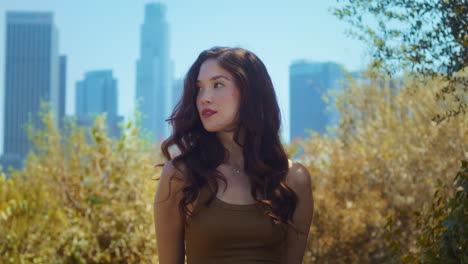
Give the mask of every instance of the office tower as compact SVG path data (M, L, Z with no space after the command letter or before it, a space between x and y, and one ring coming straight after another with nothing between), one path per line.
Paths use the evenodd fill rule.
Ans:
M62 130L64 123L66 100L66 91L67 61L67 57L63 55L62 54L59 58L59 101L58 114L59 126Z
M311 136L306 130L312 130L322 134L327 132L326 127L331 119L330 114L326 109L327 104L322 97L327 95L327 91L339 89L341 80L344 76L340 65L330 62L323 63L311 62L302 60L293 62L290 66L290 135L291 141L297 138L303 138Z
M117 85L117 80L112 75L112 70L103 70L99 71L93 71L85 73L84 80L76 82L76 101L75 105L76 121L79 126L92 127L96 115L106 113L106 117L108 130L110 136L115 138L120 136L120 130L117 124L122 121L123 117L117 115L117 102L118 98Z
M168 24L166 21L166 9L165 5L157 3L150 3L145 6L145 13L144 22L141 27L140 57L137 61L136 70L136 97L138 109L142 114L142 129L150 133L154 139L159 140L168 135L169 127L165 121L168 117L168 104L172 103L171 86L171 66L169 58L169 35Z
M38 114L41 109L41 102L48 102L54 114L54 123L58 126L59 84L58 34L53 21L53 12L6 12L6 18L5 78L4 129L4 152L2 158L2 164L5 170L8 166L18 169L22 168L24 159L31 148L31 143L28 138L25 127L30 116L32 124L36 127L41 128L41 121Z

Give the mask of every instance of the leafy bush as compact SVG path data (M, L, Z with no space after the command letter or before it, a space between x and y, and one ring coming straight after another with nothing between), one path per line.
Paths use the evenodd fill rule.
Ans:
M157 259L155 248L155 237L152 218L152 197L157 183L151 180L159 173L152 165L155 157L151 155L151 148L148 142L138 137L139 128L130 121L126 126L122 137L114 141L107 137L104 117L98 117L90 130L77 127L71 122L66 137L55 128L51 112L45 112L42 117L46 128L36 131L30 126L30 136L35 145L35 151L28 155L25 170L13 172L7 181L4 173L1 179L7 184L0 184L0 251L1 263L154 263Z
M437 125L430 120L432 116L446 106L434 100L435 87L439 87L437 79L422 86L419 80L408 78L393 84L388 80L360 82L348 79L349 88L336 99L342 120L334 138L312 134L310 138L285 146L291 155L300 150L299 159L309 170L313 178L315 212L305 256L303 263L392 263L396 261L433 263L466 249L466 174L458 175L456 189L448 185L459 168L459 161L468 158L468 120L464 118L449 119ZM159 176L160 170L152 166L161 157L158 145L151 146L150 141L139 136L138 117L126 125L120 139L113 140L107 137L104 118L98 117L92 129L78 128L71 122L65 131L59 132L54 126L51 112L43 114L44 129L37 130L30 126L30 136L36 147L26 160L25 170L0 175L0 263L158 263L152 212L152 204L157 182L152 180ZM437 189L436 202L432 203Z
M434 201L427 211L417 210L413 212L416 219L416 227L423 232L417 239L419 251L415 253L409 252L404 252L398 240L393 240L388 236L394 255L394 259L399 262L406 263L467 263L468 259L468 197L467 193L468 189L468 161L464 160L461 167L454 180L454 185L455 191L453 196L449 197L442 195L440 191L448 185L440 182L434 194ZM394 220L401 212L396 211L393 215L390 215L386 227L389 232L399 232L399 230L395 230Z
M466 118L455 118L439 124L431 121L431 117L445 106L438 104L434 98L438 81L434 80L423 87L419 80L408 77L396 83L384 78L380 80L367 79L365 82L348 79L349 88L337 98L337 106L342 119L335 138L314 134L298 143L305 153L299 158L308 168L312 176L315 202L315 211L308 249L304 263L392 263L393 245L401 245L401 252L419 252L417 239L424 232L416 224L416 217L411 212L430 205L437 182L450 182L457 171L459 160L468 158L468 122ZM400 233L385 234L386 219L395 209L403 213L395 216L395 227ZM450 194L450 189L444 188L438 192L445 197ZM391 236L392 243L386 241L384 236Z

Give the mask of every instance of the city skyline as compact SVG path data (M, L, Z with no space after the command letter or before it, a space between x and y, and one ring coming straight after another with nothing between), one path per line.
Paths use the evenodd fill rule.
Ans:
M261 1L248 5L246 1L239 1L237 5L226 7L215 5L216 1L201 1L196 5L180 1L155 1L166 5L171 44L169 57L174 61L173 79L180 79L202 50L218 45L223 46L237 46L249 49L258 55L265 63L274 83L282 112L283 122L283 138L289 138L288 131L289 101L288 68L293 61L299 59L321 62L332 61L342 64L349 70L358 70L364 68L366 60L363 56L364 44L345 36L346 25L331 15L328 9L336 1L327 1L311 4L306 1L274 2ZM105 9L110 2L104 1L97 3L86 1L79 3L62 3L58 1L44 1L39 4L32 1L20 0L13 3L5 3L0 5L1 16L0 47L2 62L0 68L1 95L4 96L4 74L5 12L11 10L52 11L56 19L56 24L59 28L59 53L67 55L67 115L74 115L74 83L87 71L94 69L112 69L120 84L119 113L128 118L134 111L134 102L128 98L135 98L135 62L138 57L139 48L139 29L143 20L144 4L154 1L115 2L111 9ZM79 20L83 14L86 9L87 20ZM3 134L3 119L1 128Z

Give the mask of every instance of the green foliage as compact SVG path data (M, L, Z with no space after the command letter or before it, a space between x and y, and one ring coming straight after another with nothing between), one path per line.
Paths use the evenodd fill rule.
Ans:
M459 73L468 67L468 2L464 0L426 0L418 1L396 0L337 0L339 6L334 9L334 15L350 24L352 28L349 33L368 43L372 55L374 59L372 66L385 69L389 75L403 71L414 72L425 78L443 76L447 82L442 85L436 95L437 99L446 100L446 96L450 96L457 104L456 108L444 109L445 114L438 114L433 117L438 123L448 117L464 113L467 106L468 79L461 77Z
M418 210L413 212L417 222L416 227L421 230L421 234L417 240L419 252L406 252L402 250L402 245L398 243L398 240L394 240L390 234L399 234L399 230L396 230L394 220L396 215L401 215L404 213L398 211L388 217L387 226L387 238L389 241L396 261L404 263L422 263L426 264L447 263L468 263L468 194L468 161L464 160L461 167L454 180L454 194L450 196L442 195L443 189L448 187L440 181L434 194L434 201L427 211Z
M435 196L435 204L432 204L429 216L422 221L423 227L423 235L419 240L420 245L423 250L422 259L422 263L468 263L468 257L468 198L467 194L468 188L468 161L462 161L462 166L460 170L457 174L454 181L456 190L454 197L448 199L436 191Z

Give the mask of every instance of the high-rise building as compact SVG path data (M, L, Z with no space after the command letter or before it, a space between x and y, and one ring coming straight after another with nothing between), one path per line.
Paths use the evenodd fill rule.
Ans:
M67 57L63 55L62 54L59 58L59 102L58 111L59 127L63 129L65 115L66 103L66 91L67 61Z
M158 3L150 3L145 6L145 13L144 22L141 27L140 57L137 61L136 70L136 97L138 109L142 114L142 128L151 134L154 138L158 140L168 135L169 127L165 119L167 119L169 110L168 104L172 103L171 84L171 63L169 57L169 33L168 24L166 21L166 9L165 5Z
M23 161L31 147L25 127L29 121L37 128L41 128L41 121L38 115L41 109L41 102L48 102L55 117L55 123L58 127L58 112L60 95L59 88L59 67L58 44L58 34L53 21L53 12L6 12L6 19L5 79L4 126L4 151L1 162L5 170L9 166L18 169L23 167Z
M344 76L340 65L335 63L329 62L324 63L310 62L302 60L293 62L290 66L290 135L291 141L297 138L304 138L311 135L307 130L312 130L322 134L327 132L326 128L332 118L330 112L326 110L327 104L322 97L327 96L327 91L339 89L341 80Z
M115 138L120 136L120 130L117 124L123 120L123 116L118 116L117 109L118 92L117 89L117 80L112 75L112 70L102 70L100 71L96 71L86 72L84 80L76 82L76 101L75 105L76 121L78 125L82 126L91 127L96 116L105 113L110 136Z

